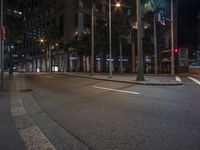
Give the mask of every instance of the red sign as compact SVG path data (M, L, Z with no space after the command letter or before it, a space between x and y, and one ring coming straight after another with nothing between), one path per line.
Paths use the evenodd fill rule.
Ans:
M2 41L5 41L6 39L6 33L5 28L2 28Z
M180 50L179 48L175 48L174 51L175 56L176 55L179 54Z

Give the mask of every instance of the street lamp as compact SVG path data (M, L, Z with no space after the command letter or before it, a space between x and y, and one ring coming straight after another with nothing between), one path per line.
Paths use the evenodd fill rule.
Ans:
M175 73L174 69L175 71L174 57L174 51L173 53L174 49L174 17L173 6L174 8L173 4L173 0L171 0L171 74L174 75Z
M44 50L44 49L41 51L46 52L44 54L45 68L46 73L48 71L47 67L48 69L47 65L48 67L47 63L48 59L48 50ZM40 44L44 46L41 47L45 48L46 47L45 44L46 40L44 38L40 38L39 41ZM36 67L36 69L37 69L37 68Z
M41 45L42 44L44 43L44 39L42 37L40 40Z
M121 8L121 3L118 2L114 5L119 8L120 6Z
M158 67L157 52L157 31L156 22L157 14L154 14L154 19L153 23L154 29L154 69L156 75L158 72Z
M111 17L112 13L112 7L111 0L109 0L109 78L112 78L112 15ZM117 7L121 7L121 5L118 1L115 5Z

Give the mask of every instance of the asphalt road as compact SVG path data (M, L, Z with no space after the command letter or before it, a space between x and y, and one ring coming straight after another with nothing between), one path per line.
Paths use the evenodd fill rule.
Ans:
M73 136L86 145L89 149L96 150L200 150L200 86L189 79L185 77L180 77L185 84L182 86L152 86L134 85L112 82L101 81L83 78L73 77L61 75L49 75L25 75L24 78L26 88L33 89L35 98L36 100L45 112L69 132Z

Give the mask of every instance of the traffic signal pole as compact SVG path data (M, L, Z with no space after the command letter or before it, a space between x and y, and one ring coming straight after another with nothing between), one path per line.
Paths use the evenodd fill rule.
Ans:
M157 31L156 26L156 14L154 14L154 56L155 70L155 74L159 73L158 72L158 67L157 54L157 33L156 29Z
M171 0L171 74L174 75L175 74L175 70L174 72L175 69L174 56L174 17L173 4L173 0Z
M1 58L0 56L1 61L0 59L1 65L0 64L1 69L0 67L1 81L1 90L5 89L4 88L4 41L2 37L3 31L2 33L3 27L3 0L1 0L1 9L0 14L1 12L0 21L0 26L1 30L0 39L0 50Z

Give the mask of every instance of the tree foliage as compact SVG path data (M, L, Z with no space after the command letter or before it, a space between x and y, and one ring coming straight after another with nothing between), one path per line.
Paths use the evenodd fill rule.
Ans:
M153 12L160 8L164 8L168 6L169 2L169 0L142 0L142 7L141 5L142 9L141 7L142 14L148 13L149 12Z
M72 49L75 52L77 52L77 54L88 55L89 55L91 43L90 35L88 34L82 34L81 36L77 37L75 37L69 42L65 45L65 50L66 48L68 52L69 51Z
M24 24L23 23L22 15L16 14L15 11L18 10L16 11L21 11L20 8L19 3L22 1L18 0L14 0L16 1L11 0L7 0L5 4L5 26L7 30L7 33L9 33L8 40L9 38L10 42L14 42L18 43L22 41L22 36Z
M54 45L58 42L61 37L60 35L59 28L58 27L54 25L50 25L50 26L45 28L44 30L44 34L42 36L49 45Z

